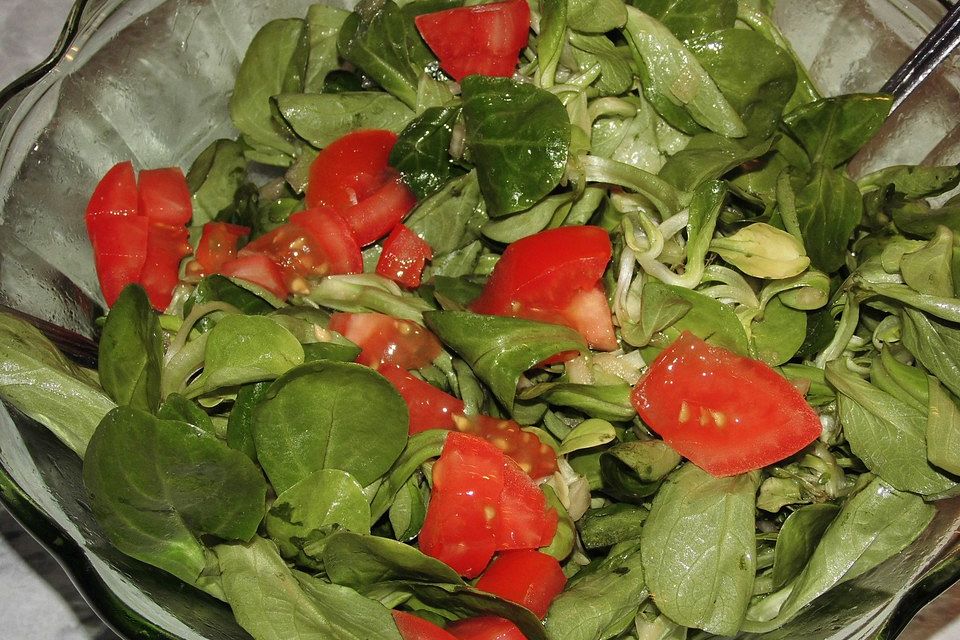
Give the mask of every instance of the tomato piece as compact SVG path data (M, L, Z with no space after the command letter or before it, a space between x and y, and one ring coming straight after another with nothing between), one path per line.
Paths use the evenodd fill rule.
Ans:
M551 603L562 592L567 580L558 561L553 557L535 550L504 551L497 556L479 579L476 585L478 589L494 594L529 609L541 619L545 617Z
M685 332L659 355L632 391L632 402L640 417L676 451L714 476L729 476L761 468L790 456L815 440L821 434L821 424L817 414L793 385L766 364L708 344L691 333Z
M136 175L131 161L125 161L114 165L103 177L95 188L86 209L86 218L88 225L92 217L104 214L112 215L135 216L139 214L139 201Z
M454 419L456 429L461 432L477 435L494 444L519 465L522 470L532 478L536 479L551 475L558 469L556 453L550 446L542 443L536 435L522 431L517 422L480 415L469 416L457 415Z
M192 206L191 195L184 174L178 166L140 171L139 177L139 199L140 215L144 215L153 222L173 226L180 226L190 223L192 216Z
M202 268L202 273L207 274L217 273L223 265L237 257L237 246L240 239L249 235L251 231L249 227L220 222L208 222L203 227L202 234L197 246L195 254L196 259Z
M420 285L422 273L426 263L432 256L432 250L428 243L420 238L404 225L398 224L384 242L383 249L376 268L376 273L390 279L407 288L415 288Z
M504 489L501 498L496 529L496 547L498 551L517 549L534 549L549 545L557 531L558 515L554 509L548 509L545 494L521 468L507 456L502 473Z
M520 239L507 247L494 269L480 296L469 307L478 313L510 316L570 326L580 332L592 348L611 350L617 348L610 310L600 281L612 254L612 247L607 231L595 226L571 226L548 230Z
M124 287L137 281L146 261L149 221L144 217L133 215L112 215L108 213L103 215L93 215L87 218L87 230L93 247L96 271L102 292L108 305L112 306Z
M457 621L448 626L447 631L459 640L526 640L526 638L517 626L512 622L503 618L491 616L483 616Z
M391 614L399 630L403 640L456 640L456 638L442 628L429 621L412 614L392 609Z
M344 274L354 274L363 272L363 260L360 248L349 227L333 210L317 208L295 213L290 216L290 221L302 227L308 232L317 253L322 256L322 261L314 270L315 275Z
M496 447L477 437L452 432L447 438L440 456L432 470L433 488L426 515L419 537L419 545L422 552L444 562L463 576L470 578L478 576L488 564L494 553L496 544L495 523L503 487L503 475L504 455Z
M172 299L173 290L179 282L180 261L191 252L189 241L187 228L151 223L148 230L146 255L138 281L144 288L153 307L159 311L166 310Z
M429 429L454 429L454 414L461 414L464 410L464 403L457 398L412 375L406 370L394 364L387 364L379 367L378 372L389 380L397 389L406 402L410 416L409 434L413 435Z
M398 136L388 130L357 130L336 140L321 151L311 165L306 194L306 203L309 208L330 208L343 219L360 246L372 243L385 235L403 219L416 202L415 197L401 181L398 172L389 165L389 156Z
M427 329L412 321L393 318L384 314L372 312L368 313L333 313L328 328L341 334L349 340L361 347L361 352L356 361L376 369L386 364L394 364L405 369L418 369L428 365L440 355L441 345L437 337Z
M223 265L219 272L223 275L248 281L268 291L280 299L286 299L287 291L282 272L279 266L267 256L262 254L250 254L241 256Z
M520 53L527 44L530 25L530 12L526 0L507 0L509 1L455 8L421 15L414 18L417 28L424 40L437 57L441 67L446 73L459 82L468 75L478 74L488 76L509 77L513 75L519 60Z

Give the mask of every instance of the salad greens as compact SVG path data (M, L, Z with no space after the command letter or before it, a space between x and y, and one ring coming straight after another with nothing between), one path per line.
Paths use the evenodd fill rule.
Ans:
M362 0L352 12L315 4L304 17L264 24L246 51L229 105L237 139L215 141L196 159L188 174L196 227L213 220L247 225L259 236L301 210L311 162L330 142L360 127L399 133L389 160L419 201L404 223L434 250L421 287L410 292L371 272L383 246L364 249L365 274L316 277L304 292L284 301L249 283L216 275L181 284L168 311L158 317L141 288L126 288L102 326L98 372L72 364L32 327L0 314L0 398L47 427L80 457L92 510L114 546L228 603L242 627L259 640L401 638L388 609L402 608L438 622L488 614L510 619L531 639L572 640L790 636L829 593L856 616L871 596L836 589L900 553L922 534L935 514L934 500L960 493L960 199L948 195L960 182L960 167L895 166L864 176L852 176L845 165L882 125L891 97L866 93L822 98L761 2L744 0L545 0L530 3L533 29L514 78L469 76L458 84L445 77L412 20L418 15L461 5L455 0ZM397 389L372 368L353 363L361 348L327 327L333 311L382 313L429 327L445 348L417 377L463 400L465 412L513 419L558 454L559 471L540 485L559 517L558 533L544 551L559 559L569 580L542 624L530 610L477 588L416 546L433 488L432 468L448 432L434 429L408 437L409 411ZM817 442L769 467L718 479L682 458L638 418L629 394L649 363L684 332L773 366L805 394L824 427ZM608 231L614 252L602 282L617 331L618 349L599 353L569 326L468 311L508 244L544 230L587 223ZM573 354L565 364L548 361L558 353Z

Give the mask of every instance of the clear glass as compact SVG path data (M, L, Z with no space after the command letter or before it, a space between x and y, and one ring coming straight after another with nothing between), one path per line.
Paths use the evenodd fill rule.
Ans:
M117 161L131 158L140 166L187 165L196 153L215 138L234 135L227 117L227 101L241 55L259 25L272 18L304 14L310 0L79 0L57 52L45 66L0 94L0 302L90 336L103 306L83 225L83 204L100 176ZM80 461L37 423L0 406L0 497L11 512L62 561L92 605L123 637L225 640L247 638L224 605L160 572L120 554L107 543L90 515L80 478ZM781 0L774 15L825 93L876 90L945 11L941 4L926 0ZM815 602L792 629L789 638L893 638L921 606L960 578L960 545L954 536L960 522L960 498L939 502L936 522L906 553ZM944 68L898 112L854 165L859 172L893 162L960 162L960 73L955 63ZM845 605L844 592L870 592L869 605L855 610Z

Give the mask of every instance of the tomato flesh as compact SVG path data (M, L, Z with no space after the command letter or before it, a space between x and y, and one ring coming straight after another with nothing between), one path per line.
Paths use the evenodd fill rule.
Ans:
M469 307L477 313L509 316L569 326L581 333L592 348L611 351L617 347L610 308L600 281L613 252L608 233L601 228L590 226L571 226L548 230L520 239L507 247L494 269L480 296Z
M241 238L249 235L251 231L250 227L219 222L209 222L203 226L202 234L197 246L195 257L200 266L202 274L210 274L217 273L222 266L237 257L237 246Z
M86 218L88 222L94 216L102 215L135 216L139 215L139 199L136 175L132 162L124 161L113 166L103 177L95 188L86 210Z
M401 637L405 640L457 640L450 633L429 621L412 614L392 609L391 614L400 632Z
M412 375L405 369L395 364L387 364L379 367L378 372L389 380L397 389L406 402L410 416L409 434L413 435L431 429L443 429L452 430L454 426L454 415L463 414L465 404L457 398Z
M555 509L548 508L545 494L517 464L508 456L505 461L503 471L504 490L501 498L496 530L496 547L497 551L541 548L549 545L556 533L558 522L558 515Z
M191 249L188 239L188 230L182 226L178 227L152 223L149 228L147 240L147 249L142 270L138 281L144 288L153 307L158 310L165 310L171 302L173 291L179 282L179 266L182 259L190 253Z
M105 214L92 216L87 219L87 229L94 251L95 265L101 290L108 305L112 306L126 285L137 282L146 260L149 222L145 217L130 215L117 215ZM117 242L117 238L124 238L122 243Z
M383 249L376 268L377 273L396 282L402 286L412 289L420 286L422 273L426 263L432 256L432 250L429 245L404 225L398 224L384 242Z
M389 165L389 156L398 136L391 131L370 129L354 131L336 140L321 151L311 165L306 194L307 208L329 208L342 218L361 247L370 244L390 232L405 216L416 203L415 197L401 181L398 172Z
M526 638L517 626L512 622L503 618L491 616L484 616L457 621L448 626L447 631L459 640L526 640Z
M528 432L524 432L516 422L482 415L466 416L459 415L454 417L456 429L461 432L473 434L483 438L496 446L517 463L522 470L532 478L537 479L551 475L558 469L556 453L551 447L541 442L537 436Z
M714 476L723 477L758 469L789 457L815 440L822 433L819 417L793 385L766 364L708 344L688 331L684 333L659 355L632 391L632 402L640 417L676 451Z
M363 260L360 248L350 229L341 218L331 210L318 208L295 213L290 216L290 221L306 230L321 261L314 271L317 275L340 274L354 274L363 272Z
M283 274L279 266L264 254L251 254L242 256L223 265L219 271L222 275L248 281L268 291L275 296L282 299L286 297L287 290Z
M558 561L552 556L533 550L517 550L500 553L481 576L476 585L478 589L488 592L525 607L542 619L545 617L551 603L562 592L567 580Z
M437 337L427 329L412 321L393 318L384 314L372 312L368 313L334 313L331 317L328 327L361 347L361 352L356 361L376 369L387 364L394 364L404 369L419 369L429 365L440 355L441 345Z
M426 554L442 561L463 576L473 578L480 574L493 556L496 546L495 520L503 487L503 454L497 448L481 439L452 432L447 438L440 457L432 469L433 488L425 519L419 537L420 550Z
M512 77L519 61L519 54L527 44L530 21L530 12L526 0L508 0L508 1L461 7L421 15L414 18L417 28L424 40L437 57L442 70L459 82L467 76L475 74L500 77Z
M173 226L180 226L188 224L192 217L192 208L191 195L182 170L177 167L169 167L157 169L142 170L139 175L139 194L140 214L145 216L153 222Z

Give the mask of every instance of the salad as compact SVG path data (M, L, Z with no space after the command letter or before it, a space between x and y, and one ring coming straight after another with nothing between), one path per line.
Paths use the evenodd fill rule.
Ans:
M238 137L213 142L188 169L136 167L120 158L91 194L85 217L108 314L103 320L96 371L71 362L30 325L0 314L0 398L46 426L80 457L92 512L115 547L224 602L254 639L561 640L792 637L803 632L808 607L826 593L854 611L876 603L842 586L903 551L928 528L938 499L957 495L960 471L960 264L953 234L960 229L960 167L896 166L853 178L845 165L885 122L892 98L877 93L822 97L773 22L765 0L558 0L463 3L446 0L363 0L353 12L323 5L261 27L244 56L229 107Z

